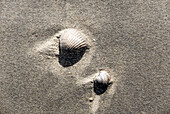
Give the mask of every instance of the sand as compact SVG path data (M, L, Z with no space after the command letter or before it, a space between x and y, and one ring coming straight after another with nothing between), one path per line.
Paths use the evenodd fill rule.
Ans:
M169 84L170 80L169 58L170 42L170 19L169 14L170 2L167 0L125 0L37 0L0 0L0 89L0 113L4 114L17 113L45 113L53 113L60 114L64 113L75 114L87 114L91 113L102 114L106 113L119 114L157 114L170 113L170 88ZM55 37L56 33L67 28L74 28L84 33L87 37L86 41L91 48L75 63L68 66L64 66L57 55L59 54L59 40ZM93 75L101 69L110 70L110 74L113 82L104 93L97 95L94 91ZM91 103L89 100L91 97L95 99Z

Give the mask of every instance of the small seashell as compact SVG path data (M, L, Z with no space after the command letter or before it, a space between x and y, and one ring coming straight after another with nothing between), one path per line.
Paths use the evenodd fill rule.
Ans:
M92 97L90 97L89 100L91 102L95 99Z
M86 47L86 42L84 40L85 35L77 30L75 29L73 29L69 28L71 29L66 29L61 32L61 35L59 39L60 41L60 49L69 50L79 49L85 47Z
M108 73L109 72L103 70L101 71L100 72L96 74L95 80L97 83L106 85L109 84L111 77Z

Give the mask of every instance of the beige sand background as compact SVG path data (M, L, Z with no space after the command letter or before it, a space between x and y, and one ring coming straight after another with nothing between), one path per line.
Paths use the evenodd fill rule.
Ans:
M45 113L54 113L59 114L64 113L75 114L86 114L91 113L102 114L106 113L119 114L161 114L170 112L170 68L169 64L170 36L170 21L169 17L170 9L170 2L167 0L0 0L0 113L4 114L15 113ZM87 41L90 46L90 50L85 53L80 61L69 67L64 67L59 63L57 58L54 53L59 53L58 44L58 40L53 36L59 31L67 28L74 28L80 30L87 35ZM90 81L96 72L101 68L109 69L114 83L109 87L107 91L101 95L95 95L93 89L93 85ZM89 102L89 96L94 98L94 102Z

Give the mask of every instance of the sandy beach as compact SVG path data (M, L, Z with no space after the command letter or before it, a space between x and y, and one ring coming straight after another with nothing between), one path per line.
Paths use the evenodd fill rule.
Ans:
M166 114L170 113L170 68L169 64L170 52L169 54L170 46L170 2L167 0L81 0L0 0L0 90L0 114L50 114ZM64 59L60 56L59 39L55 36L63 30L68 28L72 28L82 32L85 36L85 40L89 48L81 56L77 55L76 60L67 65ZM113 83L109 85L106 90L99 94L95 92L94 80L95 74L99 72L101 69L108 70Z

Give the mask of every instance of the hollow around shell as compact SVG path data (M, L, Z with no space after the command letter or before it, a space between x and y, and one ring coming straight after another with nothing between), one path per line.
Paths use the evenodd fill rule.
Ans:
M84 47L86 47L86 43L84 39L85 35L79 31L75 29L66 29L62 31L60 39L60 49L65 50L75 50L80 49Z
M99 84L107 84L105 85L109 84L111 77L106 71L100 71L100 72L96 74L95 81Z

